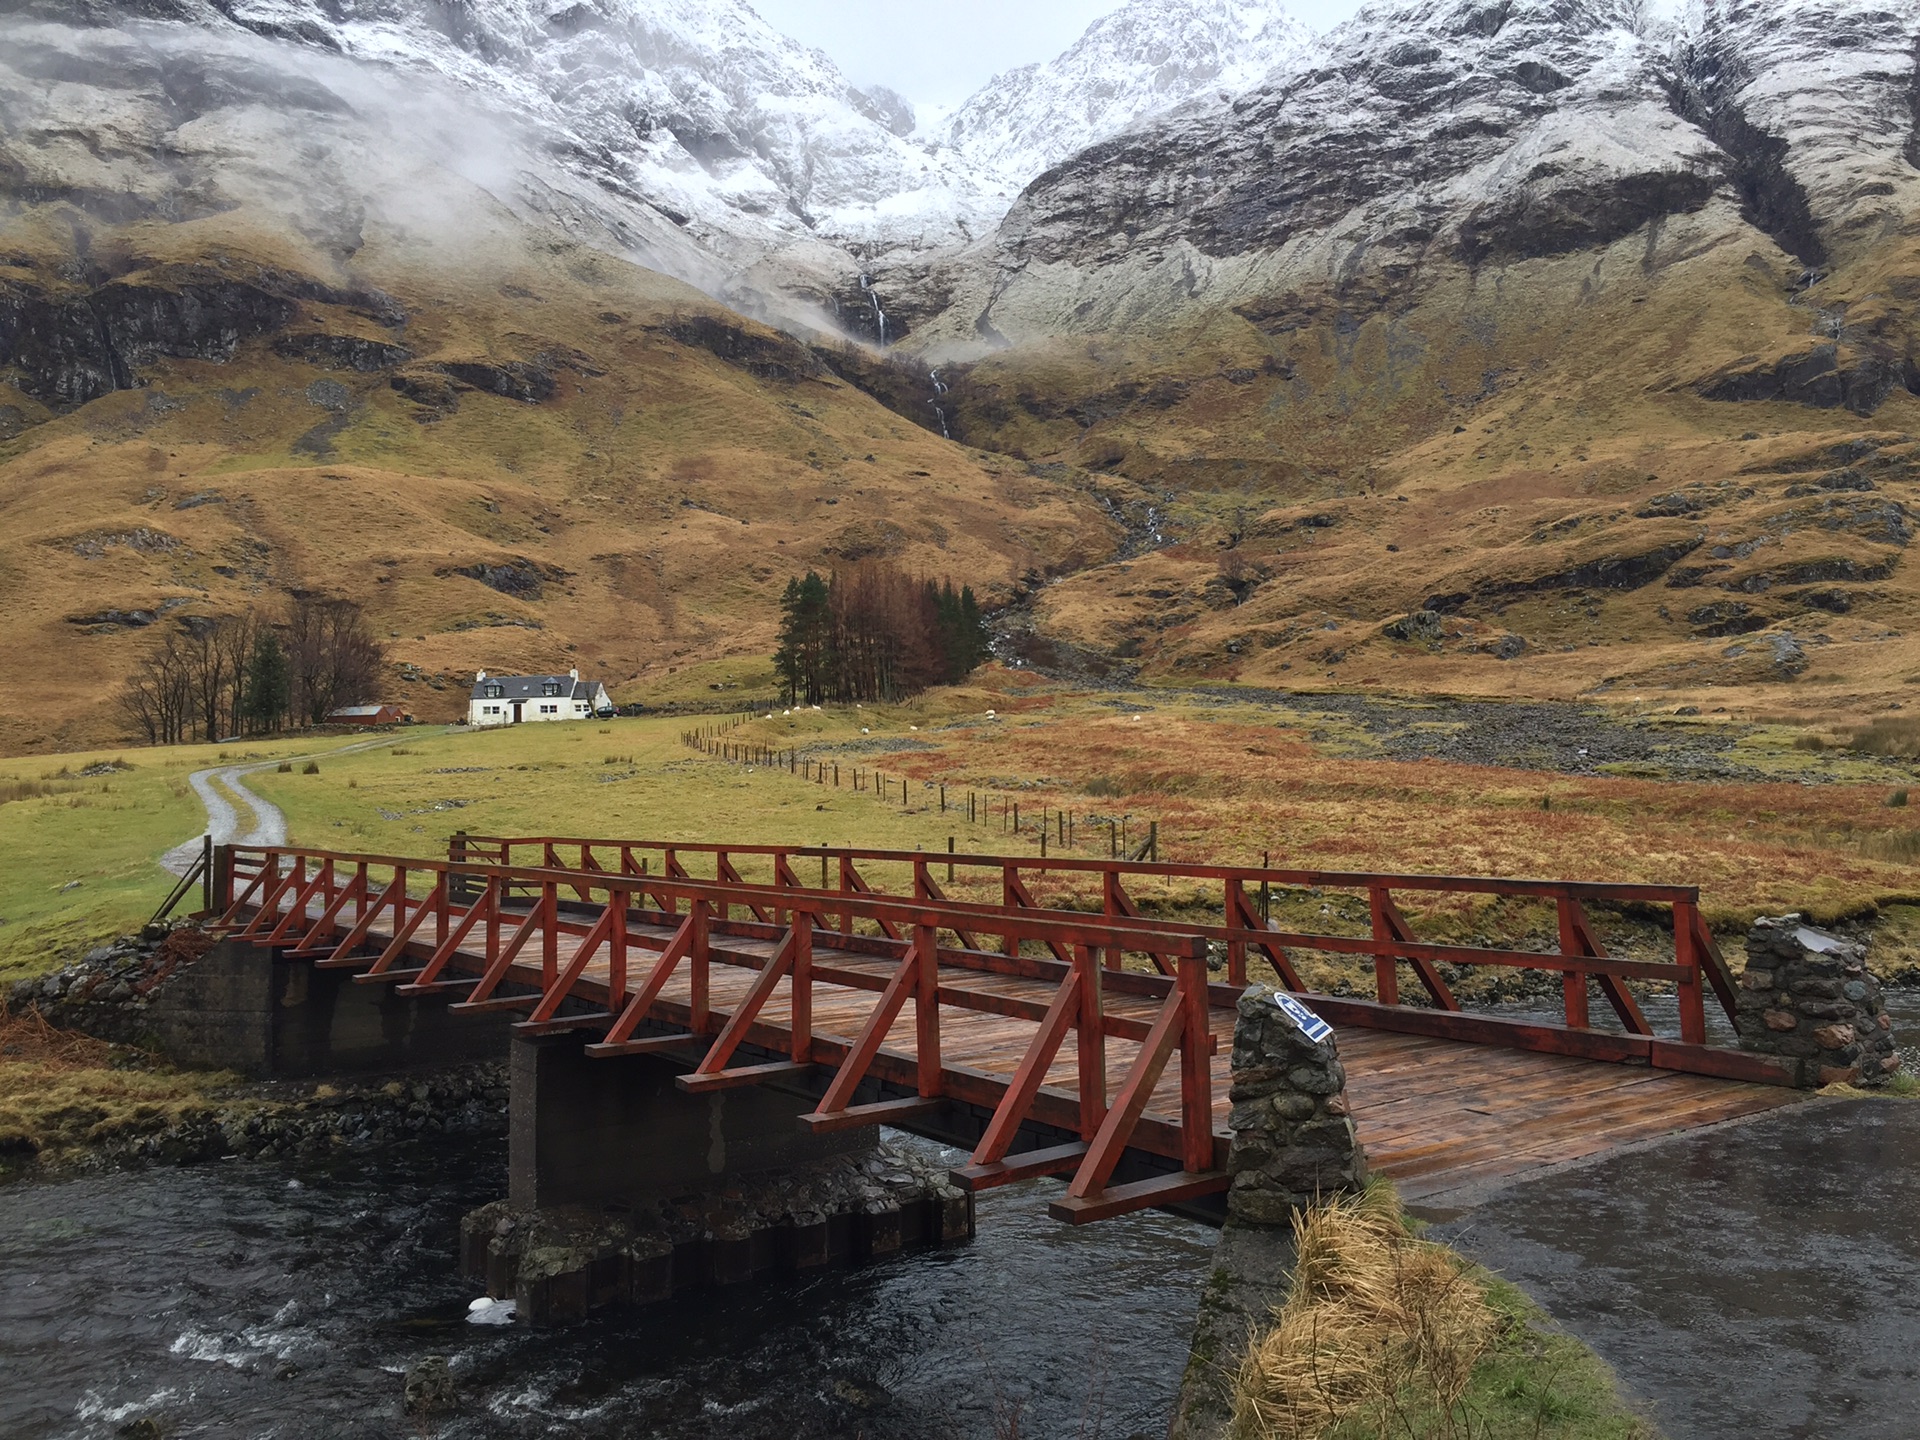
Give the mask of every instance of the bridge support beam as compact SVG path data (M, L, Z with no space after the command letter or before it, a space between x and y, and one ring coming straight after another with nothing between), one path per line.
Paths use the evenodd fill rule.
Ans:
M675 1088L674 1077L685 1069L657 1057L591 1058L584 1053L585 1035L577 1033L531 1038L517 1036L511 1041L510 1202L519 1209L542 1209L566 1205L628 1203L698 1194L743 1176L870 1152L878 1143L877 1126L826 1134L811 1134L798 1121L816 1102L758 1085L691 1096Z

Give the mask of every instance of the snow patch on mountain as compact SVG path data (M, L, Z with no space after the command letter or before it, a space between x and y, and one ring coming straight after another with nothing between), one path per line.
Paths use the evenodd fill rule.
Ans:
M1237 94L1280 72L1304 68L1324 54L1320 41L1277 0L1137 0L1094 22L1078 42L1057 59L1004 73L975 94L944 124L940 139L957 154L1021 187L1066 158L1141 121L1203 96Z

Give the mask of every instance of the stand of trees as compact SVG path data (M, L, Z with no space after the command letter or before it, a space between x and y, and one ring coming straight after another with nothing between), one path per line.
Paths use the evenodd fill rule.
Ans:
M354 601L300 597L282 619L271 620L251 610L239 615L188 618L166 635L129 678L119 697L120 710L152 743L167 744L245 734L259 734L321 721L332 709L374 699L386 655L360 606Z
M959 682L988 657L988 636L976 598L968 586L956 592L951 582L917 579L884 562L865 562L823 579L815 571L790 581L783 596L780 647L774 658L789 705L898 700L937 684Z

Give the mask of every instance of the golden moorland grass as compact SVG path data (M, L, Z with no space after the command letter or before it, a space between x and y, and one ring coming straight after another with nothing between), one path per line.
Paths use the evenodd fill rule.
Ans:
M1265 1333L1254 1336L1233 1380L1235 1440L1369 1440L1386 1435L1431 1440L1553 1436L1565 1440L1643 1440L1653 1431L1622 1404L1604 1365L1577 1343L1552 1330L1525 1299L1447 1249L1415 1238L1390 1186L1376 1183L1361 1194L1327 1201L1295 1217L1296 1260L1289 1292Z
M682 747L678 736L697 720L651 719L432 738L404 757L372 751L327 765L320 777L261 775L256 786L288 810L298 839L341 847L438 853L449 830L913 849L1037 853L1039 817L1073 811L1077 854L1108 853L1106 822L1130 815L1130 839L1157 820L1164 854L1183 860L1341 870L1409 871L1700 885L1711 922L1740 929L1756 914L1799 909L1828 922L1920 900L1910 865L1885 855L1915 833L1914 809L1888 805L1896 788L1864 760L1843 771L1854 783L1801 784L1810 757L1778 731L1740 752L1755 768L1778 767L1782 780L1756 783L1670 782L1336 756L1261 709L1071 691L995 670L975 684L932 693L909 705L776 713L731 731L733 739L826 758L842 767L838 791L775 768L733 766ZM852 787L854 769L891 777L890 801ZM993 797L982 823L966 823L966 791ZM1013 805L1021 806L1021 833L1008 833ZM951 809L938 810L939 784L947 784Z
M1380 870L1699 884L1711 923L1736 933L1756 914L1802 910L1823 921L1873 916L1890 951L1920 953L1915 807L1889 804L1900 792L1881 760L1797 749L1787 729L1761 731L1739 749L1742 762L1783 777L1766 783L1702 783L1562 775L1335 753L1362 746L1365 736L1308 738L1299 715L1238 702L1078 691L998 669L906 705L764 713L729 736L839 765L840 788L808 781L779 767L729 765L683 746L683 731L727 719L653 717L485 732L418 727L382 749L336 754L352 737L102 752L1 764L0 837L11 859L0 887L0 979L52 968L74 949L139 923L168 889L157 857L204 825L186 775L226 760L267 762L246 783L286 811L295 841L337 850L439 856L453 831L942 851L1038 853L1037 823L1047 816L1057 855L1059 811L1074 815L1072 854L1108 854L1108 822L1125 822L1130 841L1158 822L1163 855L1179 860L1341 870ZM1546 922L1523 907L1467 906L1427 913L1421 923L1452 935L1528 933ZM1334 894L1312 900L1301 918L1338 928L1365 920ZM1210 898L1147 885L1139 898L1162 913L1183 913ZM320 752L316 774L271 762ZM1093 901L1064 884L1043 890L1050 899ZM977 823L966 821L968 791L984 799ZM1820 767L1844 783L1801 784ZM875 769L887 776L886 800L871 787Z
M205 273L329 276L380 289L406 310L409 359L397 375L320 368L251 338L226 363L160 358L128 389L56 418L0 388L45 421L0 444L0 499L12 544L0 565L0 662L44 679L0 701L0 754L106 745L127 732L105 700L157 633L113 621L109 612L216 613L305 589L364 601L401 667L384 694L429 719L454 719L472 671L582 667L631 696L702 691L764 664L787 577L874 553L967 583L994 601L1027 596L1044 635L1141 664L1146 679L1558 697L1601 693L1861 720L1903 701L1920 672L1919 591L1902 542L1919 477L1920 399L1897 391L1869 422L1842 410L1706 401L1692 383L1727 362L1805 341L1797 266L1725 245L1653 255L1642 236L1590 253L1446 275L1376 311L1351 294L1290 293L1133 333L1034 340L954 374L955 421L977 449L932 434L916 372L888 410L798 346L657 274L496 221L500 232L447 264L372 226L348 274L277 218L240 210L203 224L96 226L91 245L123 275L161 289ZM74 259L57 204L15 217L0 279L60 291ZM438 365L544 365L555 389L537 404L448 385ZM1891 236L1821 282L1865 305L1912 262L1916 241ZM1806 457L1863 438L1887 452L1861 491L1788 494L1832 466ZM352 304L305 297L293 331L357 338L380 328ZM1697 543L1686 587L1618 568L1654 548ZM1439 632L1396 640L1381 625L1435 597L1454 597ZM461 571L525 561L504 592ZM1125 517L1149 553L1115 561ZM1774 644L1791 634L1801 657L1783 670Z
M1111 553L1117 531L1087 495L1018 463L948 443L843 382L799 344L722 310L689 287L626 263L513 231L487 260L449 268L419 264L393 238L373 233L353 264L355 284L377 286L406 311L407 374L393 377L288 358L265 336L245 342L227 363L165 358L141 369L142 389L115 392L0 442L0 497L9 544L0 565L0 665L40 679L0 700L0 754L89 748L128 734L111 694L166 626L311 591L360 599L398 666L381 695L432 721L458 718L474 671L534 673L577 666L612 686L674 681L679 670L735 656L764 671L783 587L793 574L874 553L1005 597L1027 573L1069 570ZM333 262L252 215L226 214L216 238L197 228L144 222L94 238L135 281L158 288L219 276L330 274ZM11 224L0 280L59 289L65 231ZM554 392L536 404L472 388L455 394L437 365L544 366ZM351 305L302 298L295 331L357 336L369 323ZM461 572L509 566L503 586ZM166 617L156 627L114 618L139 612Z
M1009 454L1088 468L1162 538L1151 552L1070 575L1037 596L1033 617L1045 637L1138 663L1146 679L1525 696L1637 693L1700 706L1754 704L1805 713L1868 712L1910 699L1920 671L1920 634L1908 621L1920 599L1898 508L1920 497L1920 398L1897 392L1870 418L1790 404L1711 402L1693 384L1733 360L1805 348L1805 310L1790 259L1723 245L1660 258L1637 236L1601 251L1502 265L1492 283L1481 272L1438 274L1390 300L1314 285L1176 325L1027 342L952 375L963 435ZM1834 291L1883 306L1886 275L1911 269L1920 242L1900 234L1866 247L1827 278ZM1437 631L1396 640L1381 627L1439 597L1450 613ZM1795 676L1775 663L1772 641L1791 633L1806 655ZM1698 547L1641 575L1629 561L1670 546ZM1867 447L1821 460L1821 452L1858 441ZM1837 490L1808 484L1833 471Z

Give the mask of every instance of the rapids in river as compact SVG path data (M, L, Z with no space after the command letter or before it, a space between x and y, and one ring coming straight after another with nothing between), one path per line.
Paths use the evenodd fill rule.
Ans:
M12 1440L104 1440L149 1415L171 1436L372 1440L419 1434L458 1437L862 1438L876 1440L1018 1435L1115 1440L1165 1433L1214 1236L1205 1226L1151 1213L1075 1230L1046 1217L1047 1181L982 1195L976 1241L867 1268L684 1295L668 1305L611 1314L578 1328L542 1331L467 1323L476 1286L455 1273L459 1216L505 1191L504 1141L430 1143L318 1167L241 1161L14 1184L0 1193L0 1435ZM420 1426L401 1412L404 1372L427 1355L448 1356L461 1401L457 1414Z

